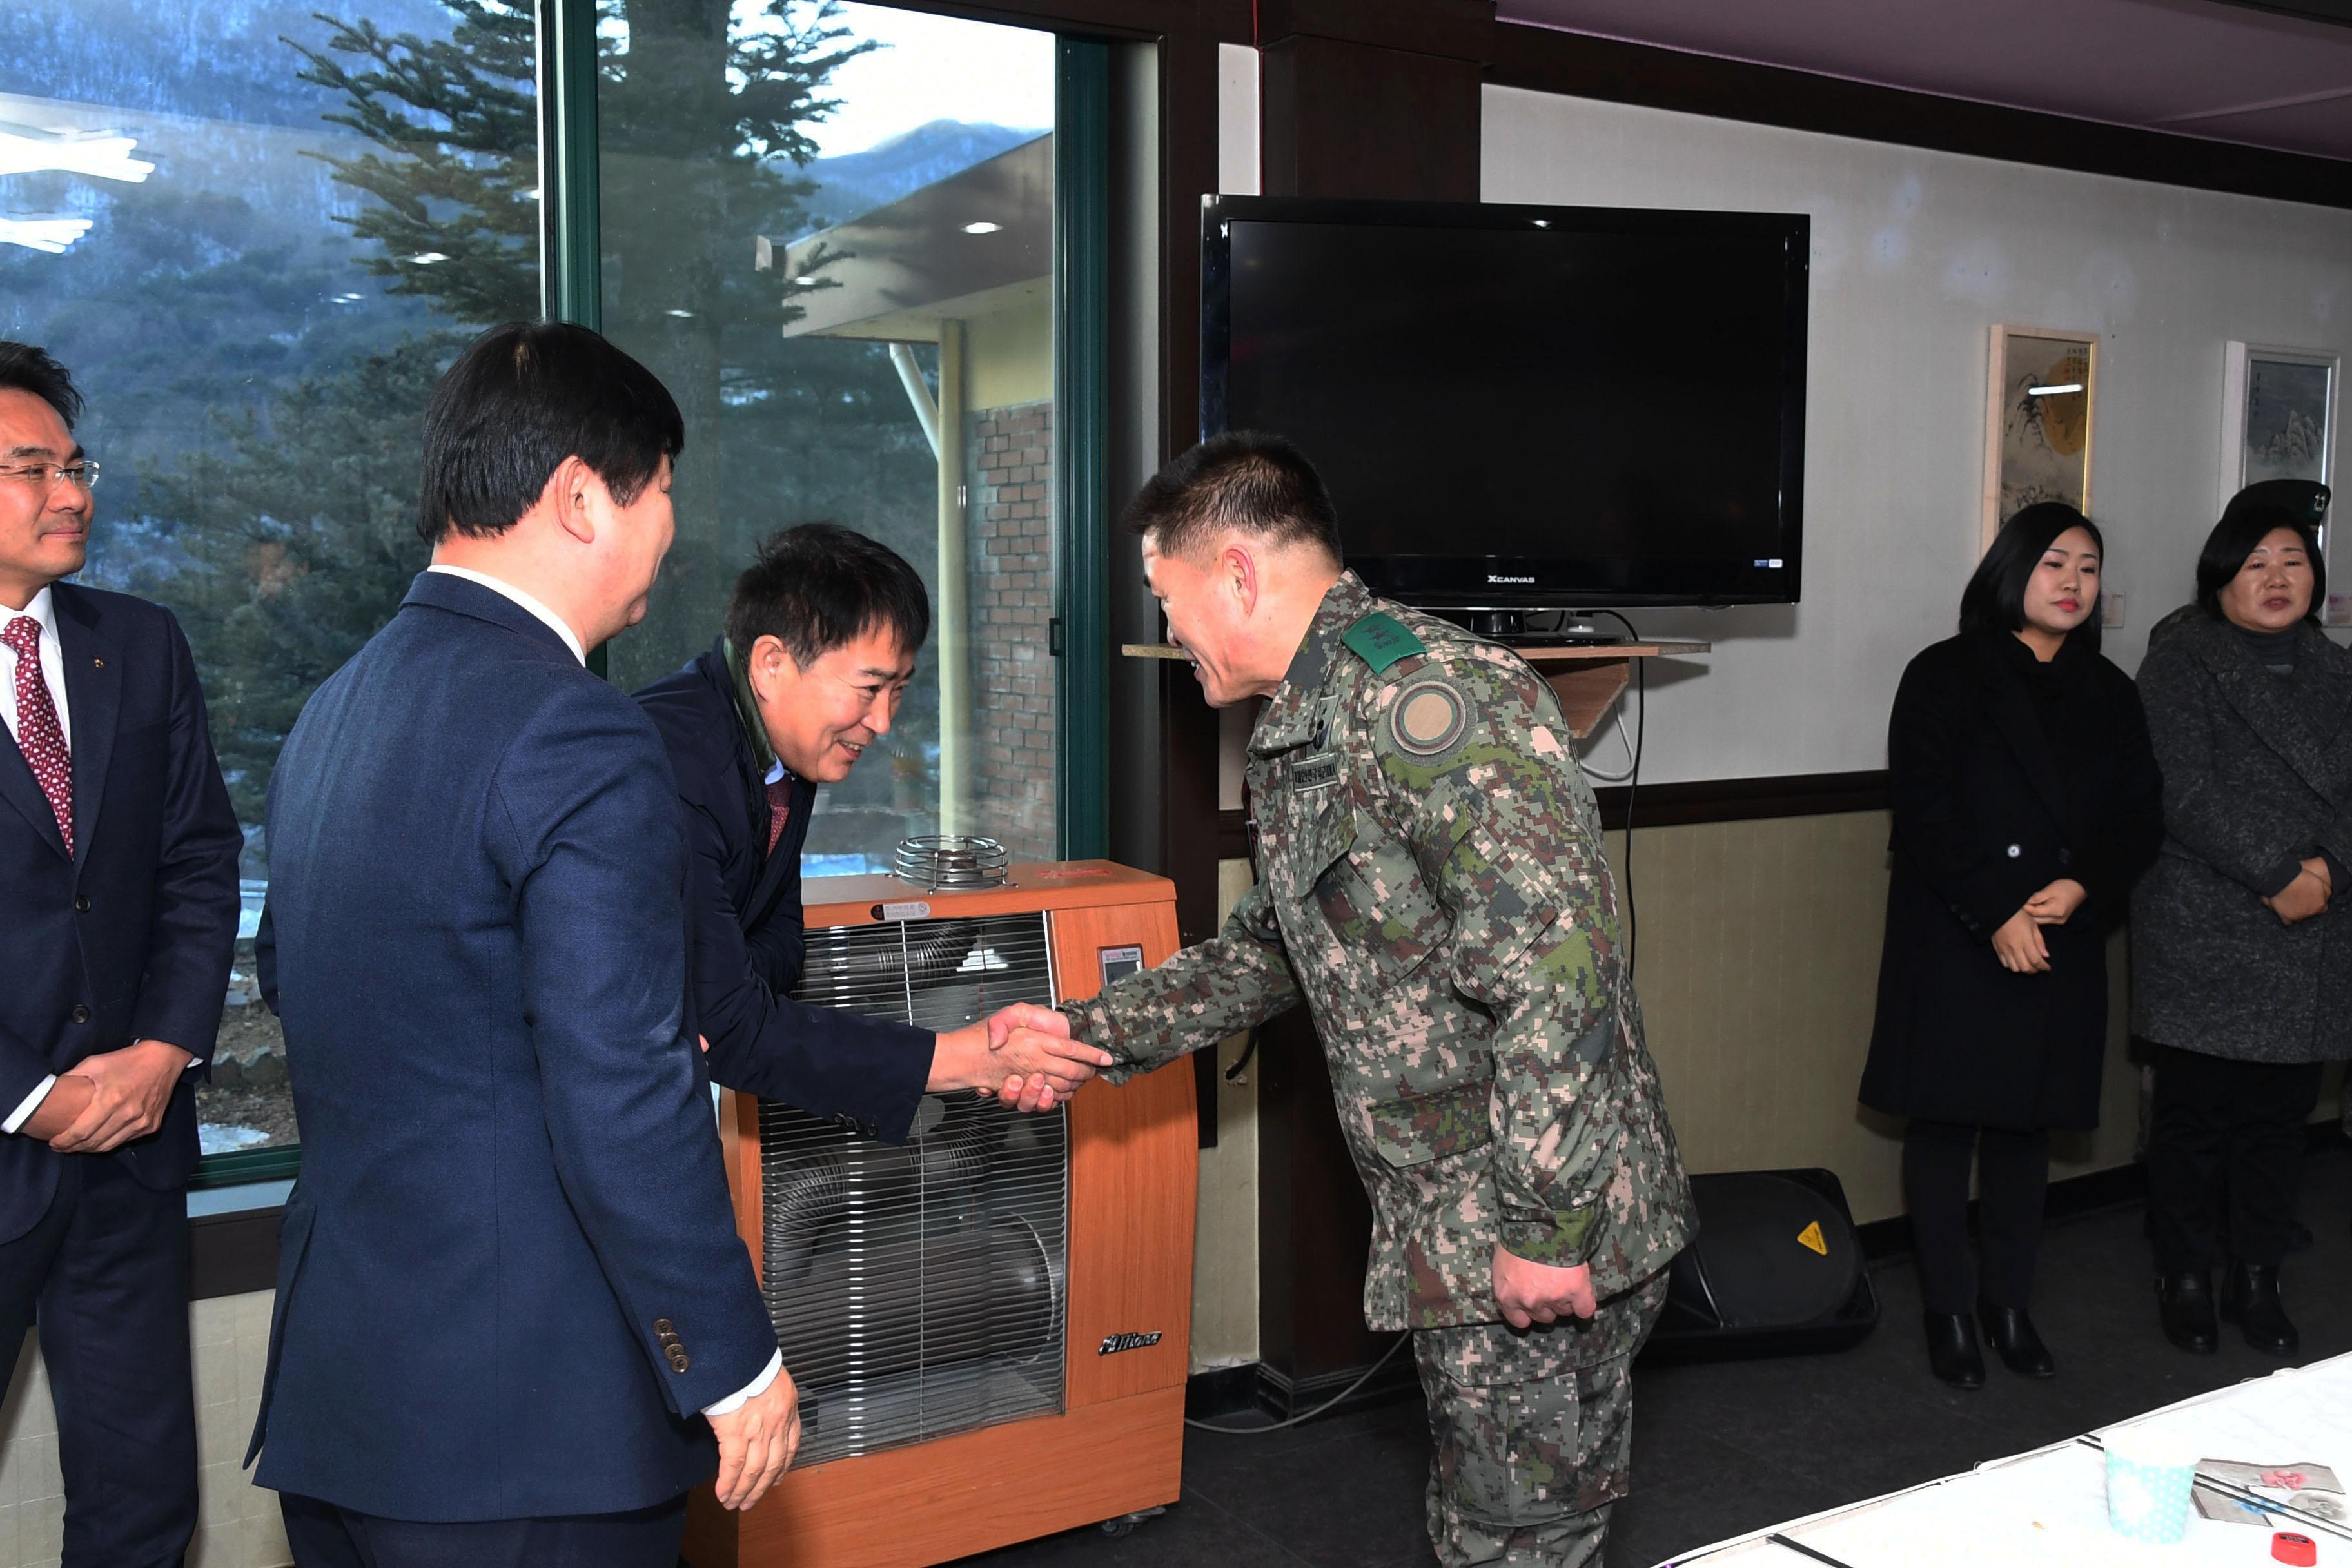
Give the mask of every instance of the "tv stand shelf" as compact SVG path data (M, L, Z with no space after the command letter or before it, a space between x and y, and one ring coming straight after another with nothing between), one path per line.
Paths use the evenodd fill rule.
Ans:
M1584 739L1599 727L1630 681L1633 658L1691 656L1711 652L1712 644L1705 641L1652 641L1524 647L1514 649L1539 672L1554 689L1575 739ZM1125 657L1183 660L1183 651L1169 644L1124 644L1120 650Z

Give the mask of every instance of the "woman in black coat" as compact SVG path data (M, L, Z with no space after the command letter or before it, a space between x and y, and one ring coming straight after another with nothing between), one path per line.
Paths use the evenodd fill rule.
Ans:
M2024 1376L2051 1376L2055 1366L2027 1313L2048 1180L2048 1131L2096 1126L2106 1030L2106 932L2161 837L2160 782L2133 682L2098 653L2099 531L2070 506L2040 502L2005 522L1961 597L1960 635L1923 650L1905 671L1889 725L1893 860L1874 1032L1859 1096L1869 1107L1911 1119L1905 1136L1904 1179L1923 1292L1931 1368L1948 1383L1977 1388L1985 1377L1970 1308L2005 1364ZM1972 1163L1981 1173L1981 1281L1970 1259L1965 1216Z
M2326 1059L2352 1054L2352 914L2336 903L2352 872L2352 657L2319 632L2315 607L2325 600L2325 564L2315 534L2327 493L2318 485L2273 480L2241 492L2209 538L2197 570L2199 614L2148 650L2138 682L2165 777L2163 851L2132 900L2134 1031L2157 1045L2147 1167L2161 1324L2177 1346L2199 1352L2215 1350L2219 1318L2237 1321L2253 1347L2284 1355L2300 1347L2277 1285L2299 1191L2305 1136ZM2227 1265L2217 1314L2210 1273L2226 1253Z

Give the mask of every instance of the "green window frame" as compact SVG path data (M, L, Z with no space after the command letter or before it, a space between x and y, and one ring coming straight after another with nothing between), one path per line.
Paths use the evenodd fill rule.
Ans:
M1099 858L1108 847L1108 516L1104 446L1108 419L1110 46L1096 40L1065 36L1056 49L1055 282L1055 394L1061 437L1056 443L1055 605L1057 844L1066 858ZM596 0L541 0L538 13L542 313L602 330L598 192ZM189 1186L195 1191L281 1181L299 1174L299 1146L203 1156ZM604 649L591 654L591 668L606 674Z

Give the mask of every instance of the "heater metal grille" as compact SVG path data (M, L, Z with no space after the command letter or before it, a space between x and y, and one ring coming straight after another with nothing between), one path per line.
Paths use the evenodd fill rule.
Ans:
M926 1098L906 1146L889 1146L773 1100L761 1103L765 1297L784 1360L803 1395L803 1464L813 1464L1063 1408L1069 1139L1066 1110L1023 1116L970 1092ZM940 1030L954 1029L1014 1001L1050 1005L1055 994L1045 915L1032 914L820 929L808 932L800 1000Z

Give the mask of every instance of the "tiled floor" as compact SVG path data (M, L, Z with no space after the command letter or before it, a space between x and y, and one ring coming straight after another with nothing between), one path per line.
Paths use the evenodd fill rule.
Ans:
M1917 1289L1906 1263L1879 1269L1885 1320L1861 1348L1838 1355L1639 1371L1633 1495L1617 1509L1606 1557L1610 1568L1636 1568L1727 1536L1969 1468L2274 1369L2279 1363L2227 1337L2219 1356L2193 1358L2171 1350L2156 1328L2141 1210L2132 1206L2053 1225L2046 1237L2035 1316L2061 1364L2055 1381L2028 1384L1993 1365L1987 1388L1969 1394L1930 1378L1919 1341ZM1428 1441L1418 1403L1408 1401L1261 1437L1188 1433L1183 1501L1121 1540L1080 1531L973 1560L995 1568L1429 1568L1420 1510ZM2352 1352L2352 1154L2340 1147L2313 1160L2305 1211L2318 1241L2285 1268L2287 1304L2305 1333L2304 1361Z

